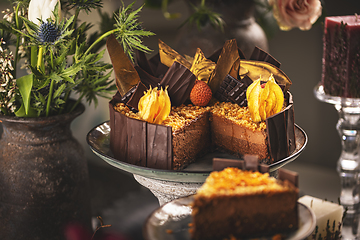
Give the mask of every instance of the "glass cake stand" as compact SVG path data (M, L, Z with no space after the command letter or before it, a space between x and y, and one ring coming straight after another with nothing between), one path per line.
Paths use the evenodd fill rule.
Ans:
M323 102L334 105L335 109L338 111L339 117L336 127L341 139L342 151L337 163L337 170L339 174L341 183L340 202L347 210L347 214L343 222L343 227L342 231L343 239L358 239L359 235L359 225L360 185L360 180L359 176L360 172L360 105L360 98L347 98L332 96L326 94L322 85L318 84L314 89L314 93L317 99Z
M114 157L110 149L110 127L109 120L93 128L87 135L87 142L94 153L106 162L112 166L132 174L139 183L147 188L158 198L160 205L178 198L188 196L196 193L196 191L203 183L212 170L212 159L216 157L219 158L234 158L234 156L218 152L211 153L191 164L183 170L167 170L150 168L134 165L114 158ZM304 130L295 124L296 148L294 152L289 156L270 165L270 174L275 175L278 169L290 162L294 161L302 152L306 146L308 141L308 138Z

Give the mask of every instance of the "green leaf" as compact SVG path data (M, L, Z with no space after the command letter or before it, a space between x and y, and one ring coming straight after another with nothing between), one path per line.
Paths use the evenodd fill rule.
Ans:
M19 117L35 117L39 116L37 115L37 111L31 108L29 110L27 114L25 110L24 104L22 104L20 108L15 113L16 116Z
M28 115L30 111L30 103L31 99L30 98L33 82L34 75L33 74L29 74L27 75L26 75L17 79L16 82L17 85L19 89L20 93L22 97L24 110L25 111L25 115Z
M53 97L54 99L57 98L62 94L66 87L66 84L65 83L63 84L59 87L58 87L54 93Z
M49 76L50 80L55 80L56 82L60 82L63 78L60 76L55 72L51 72Z

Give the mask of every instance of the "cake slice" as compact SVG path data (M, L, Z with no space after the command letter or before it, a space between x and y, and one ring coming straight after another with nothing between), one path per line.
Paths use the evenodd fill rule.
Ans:
M191 233L193 239L221 239L234 237L241 238L271 236L276 234L290 232L298 229L298 210L297 206L298 192L298 188L287 180L283 181L270 177L268 173L263 174L259 172L246 171L236 168L230 167L220 171L215 171L211 173L194 197L192 216L193 222Z

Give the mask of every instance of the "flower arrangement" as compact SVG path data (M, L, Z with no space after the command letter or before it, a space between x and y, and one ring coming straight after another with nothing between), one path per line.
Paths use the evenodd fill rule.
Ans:
M151 50L142 44L142 37L154 35L153 33L142 29L137 19L142 7L136 10L132 9L133 3L125 8L124 4L111 16L101 12L102 0L83 0L79 1L71 0L64 1L52 0L22 0L13 2L13 9L3 11L4 17L0 22L0 60L2 67L0 82L0 114L21 117L39 117L55 115L70 112L84 99L90 104L94 102L97 106L97 97L105 97L117 89L111 78L112 65L101 61L105 50L99 51L104 44L107 36L114 34L132 60L133 49L139 49L146 52ZM92 24L79 21L78 16L81 11L88 13L95 9L99 11L102 21L100 30L92 34L87 34ZM27 73L18 77L20 63ZM16 48L13 53L10 48ZM76 99L75 103L69 99Z

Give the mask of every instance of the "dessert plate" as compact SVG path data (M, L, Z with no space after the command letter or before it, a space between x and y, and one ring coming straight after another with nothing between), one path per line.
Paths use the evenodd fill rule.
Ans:
M110 149L110 127L109 120L93 128L87 135L87 142L94 153L109 164L117 168L130 173L154 179L167 181L184 182L204 182L206 178L212 170L212 160L214 157L231 158L235 158L232 155L218 152L211 153L191 164L183 170L166 170L150 168L134 165L114 158L114 157ZM295 124L296 148L294 152L289 156L270 165L270 173L275 171L288 163L293 161L301 154L308 142L308 138L304 130Z
M189 225L192 220L191 215L192 209L190 205L193 201L193 195L186 197L177 199L163 205L154 211L147 219L143 228L143 235L146 240L190 240ZM311 235L316 226L316 217L312 210L305 205L298 202L299 222L299 228L294 232L284 235L286 240L297 240L304 239ZM256 238L259 239L272 239L265 237L263 238Z

